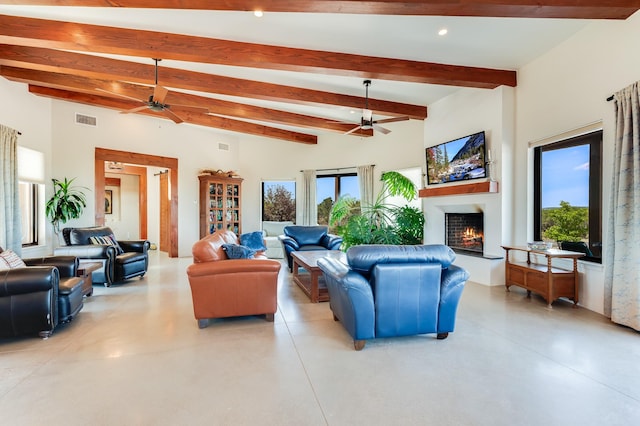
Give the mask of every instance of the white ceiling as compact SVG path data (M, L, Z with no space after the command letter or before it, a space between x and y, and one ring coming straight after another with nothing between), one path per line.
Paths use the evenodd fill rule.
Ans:
M464 17L400 16L291 13L266 13L259 19L250 12L230 12L182 10L78 7L9 6L0 4L0 14L159 31L274 45L457 65L516 70L568 38L587 24L588 20L570 19L480 18ZM365 95L361 78L307 73L246 68L165 60L160 63L159 83L162 84L162 66L180 68L215 74L359 96ZM460 89L456 87L392 81L374 80L369 95L374 98L426 106ZM352 121L348 108L316 107L243 99L238 101L306 114ZM130 61L153 63L150 58L120 57ZM321 134L321 130L303 129L304 133ZM228 97L197 93L203 96L239 100ZM440 37L437 31L446 27L449 33Z

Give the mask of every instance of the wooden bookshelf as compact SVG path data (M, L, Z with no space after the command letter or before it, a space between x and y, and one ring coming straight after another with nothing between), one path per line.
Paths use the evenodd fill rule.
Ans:
M426 197L473 194L484 193L499 193L499 186L497 181L484 181L486 182L460 184L458 185L452 185L440 186L425 188L419 190L419 197L423 198Z

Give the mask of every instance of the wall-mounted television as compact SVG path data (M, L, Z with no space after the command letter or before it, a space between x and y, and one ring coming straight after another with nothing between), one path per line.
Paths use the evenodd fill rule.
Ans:
M485 132L481 131L473 134L430 147L426 148L427 182L429 185L483 178L487 178L485 155L486 155L485 136Z

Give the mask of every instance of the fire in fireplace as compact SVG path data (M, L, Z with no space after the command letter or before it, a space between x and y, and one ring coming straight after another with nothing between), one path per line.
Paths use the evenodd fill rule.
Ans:
M445 244L450 246L455 252L479 255L483 255L483 213L445 213Z

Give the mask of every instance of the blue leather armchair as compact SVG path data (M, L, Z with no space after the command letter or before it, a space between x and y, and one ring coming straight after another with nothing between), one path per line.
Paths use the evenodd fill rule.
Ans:
M363 245L350 247L346 255L348 265L334 258L326 257L318 260L318 265L323 272L330 297L330 307L336 321L340 321L353 338L356 351L364 348L366 340L374 338L436 333L438 339L444 339L454 330L457 307L465 283L469 276L467 271L452 264L456 257L452 249L444 245L391 246L387 245Z
M287 260L289 271L292 271L292 260L291 253L294 251L321 250L339 250L342 243L342 237L328 233L328 226L312 226L292 225L284 227L284 235L279 237Z

